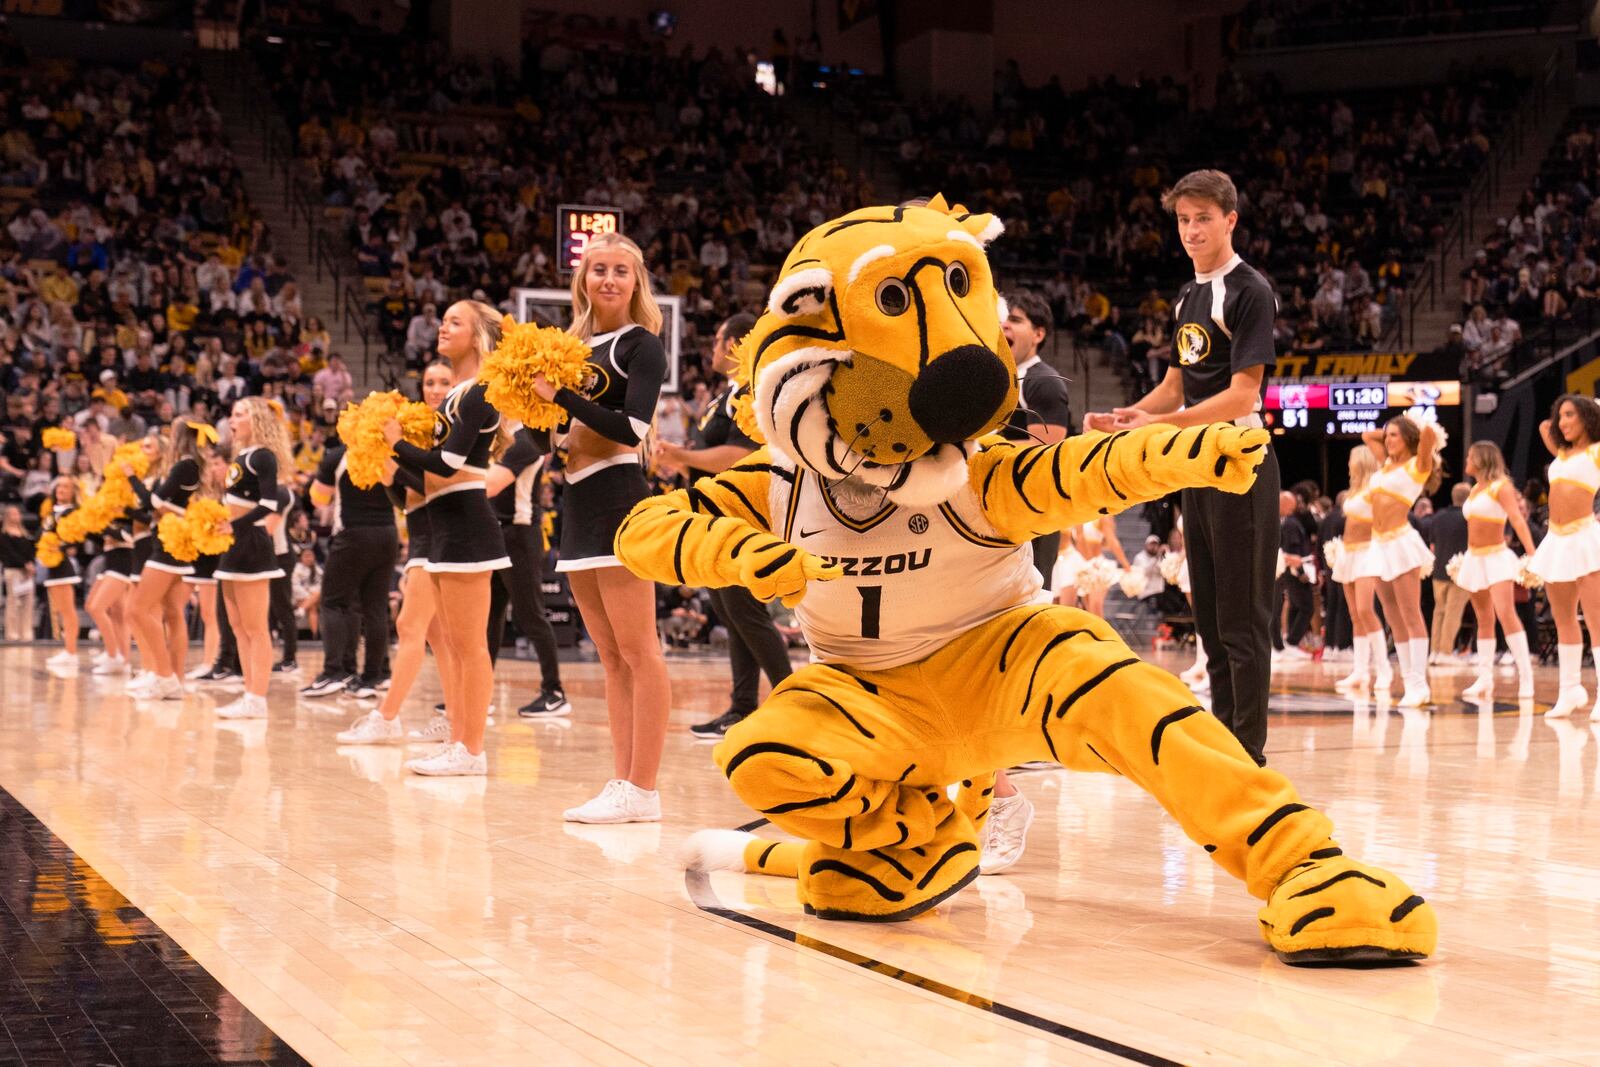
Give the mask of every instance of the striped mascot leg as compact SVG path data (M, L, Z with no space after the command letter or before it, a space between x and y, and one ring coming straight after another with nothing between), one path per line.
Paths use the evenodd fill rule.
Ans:
M1434 911L1396 876L1348 858L1331 838L1331 821L1303 803L1284 775L1256 766L1229 732L1173 676L1138 659L1105 621L1071 608L1021 607L973 629L922 662L888 671L852 673L817 665L796 674L717 747L716 758L740 796L789 833L809 839L803 848L747 842L740 851L745 869L799 875L801 902L824 917L894 919L915 915L960 889L977 871L977 827L987 810L991 771L1027 760L1050 759L1074 769L1122 774L1150 793L1213 858L1267 904L1260 913L1262 934L1291 963L1417 958L1432 953L1437 938ZM957 804L946 798L944 782L964 784Z

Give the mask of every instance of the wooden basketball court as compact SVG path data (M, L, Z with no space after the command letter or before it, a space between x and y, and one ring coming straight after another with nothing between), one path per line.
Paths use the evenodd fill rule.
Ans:
M1443 703L1429 712L1353 706L1330 691L1345 665L1299 667L1279 677L1268 756L1333 818L1344 847L1402 875L1439 909L1440 954L1423 965L1369 970L1294 969L1275 960L1257 934L1254 902L1137 789L1114 776L1045 771L1016 779L1040 810L1022 863L915 921L889 925L830 923L803 916L787 881L729 874L685 877L674 852L693 829L744 825L752 818L684 727L725 707L727 667L716 660L673 660L675 717L662 782L661 825L564 825L560 811L594 794L611 771L598 665L566 665L574 718L536 725L502 715L489 733L490 779L421 779L403 772L404 748L337 748L332 735L363 710L352 702L297 702L290 682L274 682L270 722L219 723L210 712L227 694L136 706L103 679L47 672L48 648L0 648L0 787L14 799L0 879L13 924L0 920L0 1064L33 1063L19 1034L54 1033L63 1054L41 1062L247 1062L341 1064L1030 1064L1087 1062L1600 1063L1600 726L1543 718L1554 671L1541 669L1539 705ZM189 1059L134 1055L83 1007L114 1059L80 1059L54 1019L107 989L165 1007L202 1052ZM520 704L537 682L531 663L505 662L496 677L499 707ZM157 954L172 982L95 963L103 952ZM39 930L70 914L78 950L49 950ZM414 725L437 698L430 668L406 710ZM1434 672L1435 695L1449 695L1472 680L1466 669Z

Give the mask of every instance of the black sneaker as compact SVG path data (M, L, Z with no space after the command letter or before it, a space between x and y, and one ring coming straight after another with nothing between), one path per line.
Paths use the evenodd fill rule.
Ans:
M344 692L346 696L358 699L370 699L376 697L377 691L374 685L357 676L353 676L344 684Z
M272 669L272 674L294 674L299 672L299 668L297 662L290 660L285 660L276 664Z
M373 683L373 687L380 693L385 692L391 687L391 678L388 674Z
M542 690L538 697L518 709L518 715L525 718L555 718L570 715L573 708L561 688Z
M344 691L351 677L324 674L318 676L311 684L304 687L300 690L300 696L307 698L318 699L330 696Z
M718 739L726 735L727 731L745 718L749 713L730 709L722 715L708 722L691 726L690 731L694 736L705 739Z
M242 682L242 673L236 668L224 666L220 666L213 669L203 680L210 683L227 685Z

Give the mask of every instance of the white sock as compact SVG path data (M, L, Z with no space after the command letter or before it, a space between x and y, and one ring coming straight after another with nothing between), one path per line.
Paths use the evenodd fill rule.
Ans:
M1352 639L1354 669L1352 673L1362 677L1368 676L1369 670L1369 638L1365 635L1356 634Z
M1388 648L1385 633L1381 628L1368 635L1369 646L1372 659L1373 668L1376 673L1381 674L1391 669L1388 660Z
M1525 630L1505 635L1506 642L1515 662L1519 677L1530 677L1532 670L1528 640Z
M1402 678L1410 675L1410 664L1411 650L1409 641L1396 639L1395 644L1395 657L1398 662Z
M1487 677L1492 675L1495 657L1496 643L1493 637L1477 639L1477 661L1480 677Z
M1196 640L1196 660L1192 669L1198 672L1206 669L1208 661L1207 656L1203 642Z
M1429 654L1428 637L1410 639L1408 643L1410 647L1410 660L1418 680L1425 682Z
M1563 692L1580 685L1583 648L1582 644L1558 644L1558 668L1559 690Z

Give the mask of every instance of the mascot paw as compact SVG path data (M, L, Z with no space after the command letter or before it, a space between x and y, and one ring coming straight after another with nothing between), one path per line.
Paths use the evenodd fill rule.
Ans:
M765 537L745 549L738 561L739 583L764 602L779 598L785 607L792 607L802 599L808 582L814 580L829 580L842 576L842 568L778 538Z
M1266 430L1225 425L1218 427L1211 440L1204 442L1203 456L1209 461L1213 486L1227 492L1239 494L1247 492L1254 483L1257 469L1266 457L1270 436Z
M1437 919L1433 908L1396 875L1342 856L1307 862L1291 870L1275 888L1259 915L1263 937L1282 960L1291 964L1355 964L1423 959L1436 951Z
M936 841L925 847L910 849L881 849L864 852L852 852L811 842L801 860L799 893L805 912L826 919L886 922L910 919L938 905L975 880L978 875L979 848L974 841L963 839Z
M684 870L704 872L723 870L746 871L745 851L749 843L756 839L754 834L735 830L707 829L694 833L680 845L679 858Z

